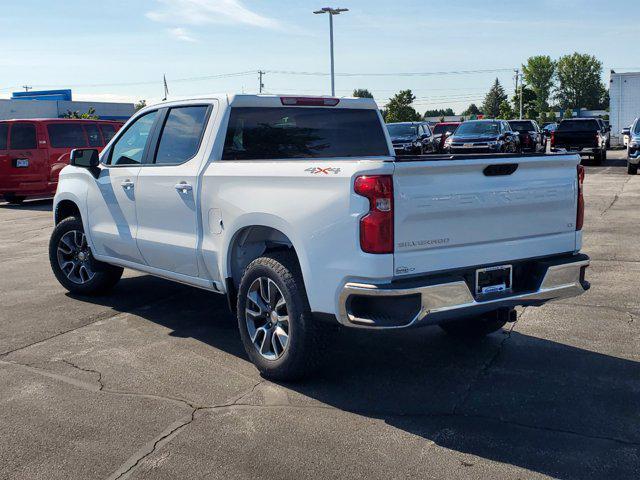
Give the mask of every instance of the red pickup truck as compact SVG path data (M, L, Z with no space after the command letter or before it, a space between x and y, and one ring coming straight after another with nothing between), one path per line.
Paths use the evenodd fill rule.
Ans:
M71 149L86 147L101 149L107 144L121 126L122 122L101 120L79 119L21 119L0 121L0 194L7 202L17 204L29 197L49 197L55 194L60 170L69 163L69 157Z

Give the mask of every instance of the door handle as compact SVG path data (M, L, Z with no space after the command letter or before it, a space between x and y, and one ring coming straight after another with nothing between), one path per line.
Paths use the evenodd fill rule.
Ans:
M180 182L174 186L175 189L181 193L185 194L193 190L193 187L189 184L185 182Z
M121 185L125 190L129 190L133 189L134 185L134 183L128 179L122 182Z

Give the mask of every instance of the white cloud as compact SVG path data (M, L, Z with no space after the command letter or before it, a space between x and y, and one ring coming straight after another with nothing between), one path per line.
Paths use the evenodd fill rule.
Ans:
M261 15L250 10L242 4L241 0L156 0L159 4L155 10L146 13L147 18L157 22L190 25L201 25L225 23L230 24L241 24L274 29L279 28L280 24L277 20Z
M196 39L190 35L189 31L185 29L180 27L170 28L167 30L170 35L178 40L188 42L196 42Z

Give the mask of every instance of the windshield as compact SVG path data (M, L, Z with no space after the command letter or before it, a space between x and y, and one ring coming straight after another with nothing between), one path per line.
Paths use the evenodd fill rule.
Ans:
M495 122L477 122L471 121L462 123L456 130L456 135L495 135L499 133L499 124Z
M531 121L510 121L509 123L512 129L516 131L521 132L535 131L535 127Z
M640 134L640 119L635 121L635 129L632 131L636 134Z
M437 134L442 134L446 132L455 132L457 128L457 125L456 125L437 124L434 128L434 134L439 135Z
M404 137L415 136L417 133L417 128L415 125L407 124L387 124L387 128L390 136L393 137Z
M595 120L562 120L557 129L559 131L592 131L594 132L600 129L599 123Z

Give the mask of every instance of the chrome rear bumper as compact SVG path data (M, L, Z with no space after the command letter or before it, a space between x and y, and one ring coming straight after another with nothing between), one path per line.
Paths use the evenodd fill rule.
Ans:
M346 326L377 329L402 328L421 325L436 324L448 319L481 313L502 308L512 308L516 306L541 305L549 301L576 296L585 292L589 287L589 283L584 280L584 270L589 264L589 258L582 254L578 261L549 266L537 290L510 295L506 294L482 300L475 298L464 280L406 288L397 288L390 284L382 285L359 283L348 283L343 287L339 299L339 322ZM408 297L417 295L421 298L416 312L397 325L377 325L375 320L354 316L349 306L353 297Z

